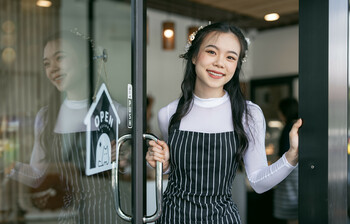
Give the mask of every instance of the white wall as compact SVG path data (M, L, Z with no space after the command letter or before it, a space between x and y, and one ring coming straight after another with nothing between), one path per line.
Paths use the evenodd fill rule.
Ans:
M258 33L252 41L252 45L251 56L253 66L252 67L252 73L250 79L255 78L275 77L294 74L298 74L298 61L299 47L298 39L299 31L298 33L299 26L290 26L285 28L275 29Z
M184 47L187 41L187 30L190 25L206 25L207 21L194 21L193 19L171 15L155 10L148 9L147 13L148 17L149 35L147 50L147 88L148 94L152 95L155 99L151 124L154 134L160 136L157 120L157 112L163 107L180 96L181 90L180 88L183 77L183 71L184 67L183 60L178 57L184 52ZM275 77L294 74L298 74L298 25L261 32L248 32L247 35L252 42L249 46L248 59L247 63L243 67L243 75L242 80L248 81L255 78ZM172 20L175 24L176 41L175 46L175 50L169 51L162 50L162 33L161 35L162 23L164 20Z

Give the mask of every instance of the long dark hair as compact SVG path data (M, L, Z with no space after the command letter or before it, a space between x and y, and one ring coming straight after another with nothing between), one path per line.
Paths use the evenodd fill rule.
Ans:
M197 57L201 45L203 41L207 36L209 34L213 32L222 33L232 33L238 37L240 43L241 49L235 73L232 79L224 85L224 88L227 92L230 98L232 114L233 124L234 129L240 143L236 159L240 161L244 153L248 146L248 138L242 123L243 114L247 115L247 106L245 98L240 86L239 79L242 65L242 61L245 57L248 46L247 42L242 32L239 28L229 24L230 23L213 23L201 29L196 33L195 38L192 42L191 45L186 53L179 56L187 61L186 62L184 78L181 85L182 94L180 98L176 112L171 118L169 126L169 132L170 134L172 125L179 121L191 110L193 102L193 96L196 78L195 66L192 62L192 59Z

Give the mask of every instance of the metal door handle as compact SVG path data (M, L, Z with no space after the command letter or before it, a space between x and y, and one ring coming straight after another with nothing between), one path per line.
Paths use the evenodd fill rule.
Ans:
M130 222L132 219L132 217L124 213L121 208L120 203L119 181L118 174L118 168L119 150L122 144L128 140L132 138L131 134L128 134L123 136L118 139L118 144L116 150L116 161L112 163L112 188L114 193L115 201L115 208L117 213L123 220L128 221Z
M112 163L112 188L114 193L115 201L115 208L118 215L124 220L130 222L132 219L132 217L124 213L121 208L120 203L119 181L118 174L118 166L119 150L122 144L126 141L132 138L131 133L123 136L118 139L118 145L116 149L116 161ZM163 167L162 163L157 161L156 166L156 192L157 210L153 215L149 216L143 217L143 223L153 222L157 220L160 216L162 211L162 204L163 182ZM151 134L143 134L143 138L156 141L159 139L157 137Z
M161 215L162 209L162 204L163 184L163 165L161 162L157 161L156 166L156 202L157 208L155 213L151 216L149 216L143 217L143 222L146 223L153 222L157 220ZM153 140L157 142L158 138L155 136L151 134L143 134L143 138L146 139Z

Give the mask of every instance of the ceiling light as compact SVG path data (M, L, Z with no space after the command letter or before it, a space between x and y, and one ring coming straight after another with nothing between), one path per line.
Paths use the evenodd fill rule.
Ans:
M280 17L278 13L269 13L271 14L266 14L264 17L265 20L268 21L275 21L279 19Z
M38 0L36 3L37 6L42 7L50 7L52 4L52 2L48 0Z

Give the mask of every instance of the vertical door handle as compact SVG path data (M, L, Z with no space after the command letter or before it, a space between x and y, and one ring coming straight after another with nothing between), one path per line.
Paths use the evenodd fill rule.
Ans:
M146 223L153 222L157 220L161 215L162 211L162 204L163 184L163 165L161 162L157 161L156 166L156 204L157 208L155 213L151 216L149 216L143 217L143 222ZM153 140L157 142L158 138L155 136L151 134L143 134L143 137L144 139Z
M124 220L130 222L132 219L132 217L124 213L121 208L120 203L119 181L118 174L118 164L119 152L120 148L124 142L132 138L131 133L123 136L118 139L118 145L116 149L116 161L112 163L112 188L114 193L115 201L115 208L118 215ZM155 213L150 216L143 217L143 223L147 223L156 221L160 216L162 211L162 204L163 182L163 164L157 161L156 166L156 203L157 209ZM143 134L143 138L145 139L157 141L158 138L151 134Z
M120 204L120 200L119 183L118 172L119 168L118 167L119 155L119 151L122 144L128 140L129 140L132 138L131 134L128 134L123 136L118 139L118 144L116 150L116 161L112 163L112 188L114 193L115 203L115 208L117 213L123 220L128 221L130 222L132 219L132 217L124 213L121 208Z

